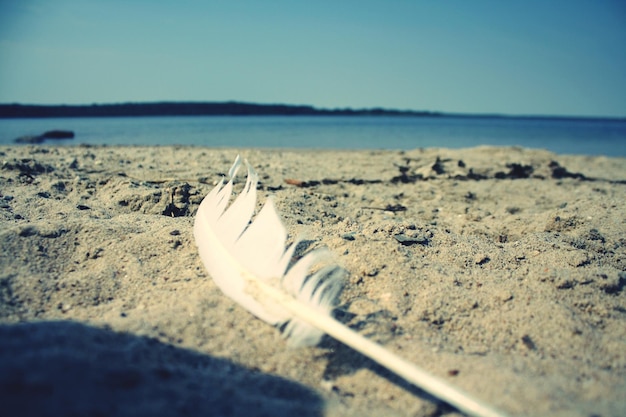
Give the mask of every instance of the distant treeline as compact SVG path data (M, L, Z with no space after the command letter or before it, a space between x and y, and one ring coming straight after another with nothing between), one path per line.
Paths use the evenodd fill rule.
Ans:
M327 116L379 115L410 116L435 116L441 114L427 111L407 111L378 108L366 109L319 109L311 106L299 105L271 104L259 104L236 102L156 102L152 103L130 103L79 105L40 105L0 104L0 118L43 118L66 117L128 117L151 116L283 116L314 116L318 115Z

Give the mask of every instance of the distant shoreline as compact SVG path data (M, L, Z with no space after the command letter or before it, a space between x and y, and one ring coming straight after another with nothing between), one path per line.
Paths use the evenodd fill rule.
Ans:
M46 105L0 104L0 118L43 118L66 117L125 117L148 116L343 116L366 115L373 116L377 115L390 116L437 116L441 113L423 111L397 110L380 108L362 109L320 109L306 105L263 104L236 102L147 102L145 103L123 103L80 105Z
M376 108L353 109L349 108L325 109L307 105L263 104L230 101L228 102L165 102L121 103L78 105L57 105L7 104L0 104L0 119L41 118L73 118L96 117L148 117L171 116L347 116L399 116L420 117L491 118L589 120L597 120L626 121L626 118L535 115L470 114Z

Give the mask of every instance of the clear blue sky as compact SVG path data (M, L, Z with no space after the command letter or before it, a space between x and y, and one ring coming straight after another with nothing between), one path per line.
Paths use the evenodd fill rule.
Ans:
M147 0L0 0L0 103L81 104L138 101L219 101L230 100L265 103L309 104L320 107L380 107L451 112L607 116L626 117L626 2L622 0L475 1L395 0L275 0L256 1L198 0L165 1Z

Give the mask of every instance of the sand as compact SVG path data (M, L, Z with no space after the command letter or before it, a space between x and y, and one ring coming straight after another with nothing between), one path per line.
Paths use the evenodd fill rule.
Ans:
M449 416L461 414L338 343L325 339L318 347L289 349L277 330L254 317L222 294L206 272L198 256L192 233L193 216L200 202L240 152L260 173L259 202L272 196L291 237L305 235L312 247L329 247L334 261L349 272L336 316L363 335L513 416L624 416L626 410L626 159L561 155L520 148L429 149L406 151L314 151L214 149L186 147L102 147L4 146L0 150L0 416L201 416Z

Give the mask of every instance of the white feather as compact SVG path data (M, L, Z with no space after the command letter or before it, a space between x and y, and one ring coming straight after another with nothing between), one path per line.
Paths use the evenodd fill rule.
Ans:
M247 162L248 177L243 190L226 210L233 188L233 181L242 162L238 157L229 172L230 178L225 185L223 179L202 201L195 219L194 233L200 255L209 273L222 291L256 316L273 325L281 326L291 345L297 346L317 344L324 332L295 317L275 302L260 303L250 283L257 279L268 282L279 280L278 286L288 295L324 314L330 314L342 287L341 271L335 267L326 267L309 276L311 268L323 259L325 253L320 250L310 252L289 268L297 242L285 249L287 233L277 213L272 200L269 198L254 220L250 223L256 204L257 174Z
M201 258L210 275L223 292L259 318L273 325L280 325L291 345L314 345L326 333L382 365L415 385L447 402L470 415L485 417L502 417L504 414L414 365L348 328L331 317L330 313L342 288L341 274L336 267L327 266L310 275L311 268L324 257L324 251L311 251L290 267L296 243L285 249L287 233L270 198L251 223L256 204L257 174L247 162L248 177L243 190L227 209L233 189L233 182L242 162L239 155L228 173L230 178L225 185L223 179L203 200L195 217L194 234Z

